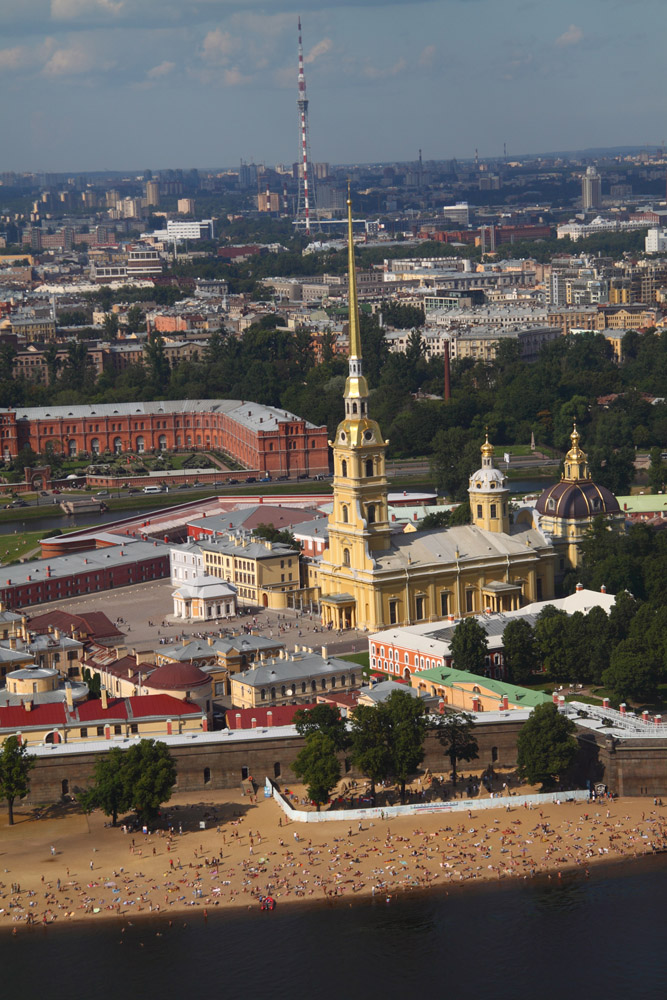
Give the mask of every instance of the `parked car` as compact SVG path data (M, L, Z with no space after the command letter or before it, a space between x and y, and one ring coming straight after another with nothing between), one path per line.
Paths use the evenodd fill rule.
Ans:
M238 484L239 482L240 481L236 478L231 478L226 482L229 484Z
M16 499L8 506L13 507L25 507L30 505L25 501L20 499Z
M246 484L247 483L253 483L257 482L256 477L250 476L245 479Z

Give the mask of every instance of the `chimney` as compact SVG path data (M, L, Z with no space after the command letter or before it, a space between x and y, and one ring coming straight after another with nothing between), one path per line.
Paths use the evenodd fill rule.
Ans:
M626 715L627 707L626 703L621 703L619 707L619 710L622 715Z
M328 659L328 647L325 645L321 647L321 655L324 660Z
M211 636L209 636L207 640L209 646L213 646L214 644L214 638Z
M662 723L662 716L660 715L655 715L654 718L654 724L657 725L661 725Z
M65 683L65 692L66 702L67 708L69 712L73 711L74 706L73 703L73 698L72 687L70 683Z
M554 691L552 695L552 700L554 704L558 705L558 691L554 690ZM604 706L604 700L603 702L603 708ZM604 699L607 700L608 702L608 699Z
M603 594L606 594L607 590L606 585L602 584L600 588L600 592Z
M273 715L272 711L269 710L267 713L267 726L270 727L273 725Z
M603 710L606 710L610 709L610 699L608 698L603 698L602 703Z
M575 588L578 593L584 589L583 584L579 583L577 583Z
M503 695L502 700L502 706L503 710L508 710L509 708L509 702L508 697L507 695Z
M58 628L54 628L54 632L53 632L55 640L60 640L61 636L61 632Z
M17 639L16 637L12 637L9 639L9 643L10 649L15 650L17 649Z
M478 697L474 697L472 701L472 708L473 712L479 712L480 710L480 700Z
M24 707L26 712L31 712L32 708L32 700L27 698L24 702Z
M648 724L649 720L649 712L648 710L644 710L643 712L642 710L642 721L646 724Z
M108 696L106 687L101 687L101 700L102 710L107 712L108 708Z

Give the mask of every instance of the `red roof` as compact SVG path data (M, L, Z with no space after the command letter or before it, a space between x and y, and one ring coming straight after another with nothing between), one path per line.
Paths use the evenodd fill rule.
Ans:
M293 705L239 709L229 708L226 713L227 726L231 729L267 728L271 726L286 726L292 724L295 713L301 709L312 709L315 704L305 704L303 705Z
M106 711L102 708L102 703L100 699L93 699L79 705L77 710L79 722L100 723L119 720L126 720L128 716L126 703L126 699L108 699L108 707Z
M210 676L190 661L170 662L152 671L151 675L144 682L144 686L160 690L174 690L185 691L210 683Z
M169 695L162 694L158 695L148 695L132 697L125 700L128 705L129 717L136 719L161 716L166 718L177 715L202 715L202 709L197 705Z
M27 711L23 706L11 706L0 708L0 729L10 729L14 732L36 726L63 726L67 720L64 703L50 703L41 705L33 705L31 711Z
M79 615L57 609L33 617L29 621L29 629L34 632L41 633L46 633L51 626L69 634L72 628L91 637L97 636L107 638L114 636L124 637L123 633L113 624L106 614L99 612L92 612Z

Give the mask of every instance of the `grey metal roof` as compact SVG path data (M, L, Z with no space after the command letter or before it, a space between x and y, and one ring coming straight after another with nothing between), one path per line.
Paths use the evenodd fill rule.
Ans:
M274 430L281 424L302 419L288 411L261 404L239 400L218 400L181 400L114 403L86 405L32 407L16 409L17 420L68 419L80 419L95 416L103 417L166 414L200 414L219 413L228 414L237 422L255 430ZM316 425L303 421L306 427L313 429Z
M274 658L266 660L249 670L233 675L232 680L254 687L268 686L315 677L326 677L342 673L348 674L352 670L356 670L361 678L361 668L353 663L334 657L324 659L321 655L313 653L296 654L288 659Z
M128 539L121 544L96 550L89 550L84 553L62 556L3 567L0 587L38 583L48 579L57 579L88 572L94 573L107 568L147 559L152 556L168 555L170 546L162 542ZM47 575L47 568L51 571Z

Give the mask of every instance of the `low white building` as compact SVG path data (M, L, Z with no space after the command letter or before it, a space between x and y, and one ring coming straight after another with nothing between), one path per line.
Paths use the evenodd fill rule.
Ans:
M237 594L236 587L217 578L203 574L194 578L188 583L181 584L172 594L174 605L174 616L180 619L206 621L234 617L237 612Z

